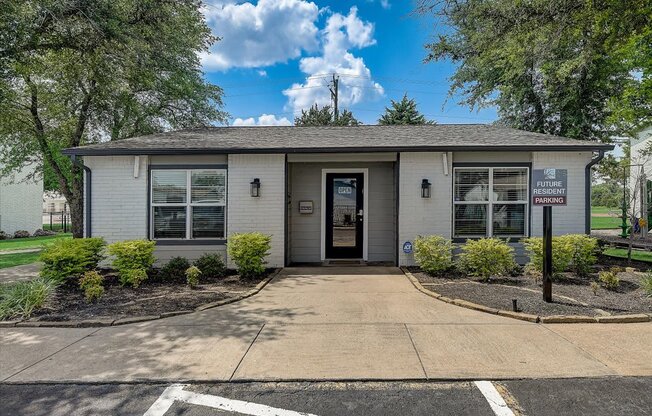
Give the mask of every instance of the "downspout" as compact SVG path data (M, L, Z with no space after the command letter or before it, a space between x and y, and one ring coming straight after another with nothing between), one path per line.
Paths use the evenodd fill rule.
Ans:
M89 239L92 235L91 210L92 172L90 168L77 159L77 155L72 155L71 158L72 163L78 165L83 168L86 174L85 181L85 188L86 186L84 202L85 200L84 212L85 210L85 237Z
M598 163L604 158L604 150L599 150L598 155L594 158L586 165L585 172L585 234L589 235L591 232L591 168Z

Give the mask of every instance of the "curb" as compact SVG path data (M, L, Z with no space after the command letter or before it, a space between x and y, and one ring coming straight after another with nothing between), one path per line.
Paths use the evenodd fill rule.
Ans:
M117 326L151 321L198 312L228 304L237 302L257 294L282 271L281 267L260 282L252 289L240 295L230 298L198 306L192 310L188 310L165 312L158 315L153 315L121 318L117 319L92 319L72 321L38 321L22 320L0 321L0 328L21 327L41 327L64 328L79 328L100 327Z
M635 323L648 322L652 321L652 314L646 314L642 313L638 314L603 316L598 316L594 317L579 315L561 315L541 316L493 308L483 305L460 299L452 299L444 296L430 289L426 289L411 272L404 267L399 268L411 282L417 290L431 297L450 304L482 312L511 318L536 323L552 324L591 323Z

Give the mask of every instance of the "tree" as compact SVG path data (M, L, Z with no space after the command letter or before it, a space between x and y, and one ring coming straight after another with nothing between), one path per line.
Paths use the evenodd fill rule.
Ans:
M330 106L325 106L320 109L316 103L308 111L302 110L300 116L295 117L295 126L356 126L362 124L353 115L351 111L345 109L339 116L337 120L335 120L334 114Z
M612 181L608 182L604 182L593 186L591 192L591 206L603 206L617 210L622 204L622 187L619 187L617 183Z
M413 125L436 124L432 121L428 120L418 111L416 101L413 99L408 99L407 94L404 94L402 100L398 102L391 99L391 108L385 107L385 112L377 122L381 125Z
M436 18L454 30L439 33L436 41L427 45L426 62L449 59L455 63L457 68L451 79L450 94L461 93L464 103L474 108L497 106L501 124L527 130L589 140L605 140L616 134L629 134L630 127L650 122L652 62L650 53L652 41L652 3L647 0L605 1L541 0L515 2L511 0L420 0L417 11ZM622 106L623 123L615 123L614 108ZM628 92L638 91L647 84L647 92L628 96Z
M226 121L226 115L222 110L222 89L203 80L198 54L204 51L215 41L201 14L199 0L7 0L0 7L0 160L5 166L3 174L29 163L42 162L49 188L54 178L57 189L67 198L72 218L72 230L75 237L82 237L83 215L82 166L61 155L61 149L111 139L120 139L170 129L205 126Z

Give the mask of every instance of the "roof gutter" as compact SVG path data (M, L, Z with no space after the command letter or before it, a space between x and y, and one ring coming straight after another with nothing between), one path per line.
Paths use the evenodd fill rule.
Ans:
M84 209L85 215L85 231L84 236L89 239L92 235L91 211L92 191L92 172L90 168L77 159L77 155L72 153L71 158L72 164L76 164L82 168L86 172L85 185L86 189L84 201L85 203Z
M592 167L601 161L604 157L604 150L598 150L598 155L591 160L585 167L585 234L589 235L591 232L591 189L592 185L591 180L591 171Z
M280 154L303 153L367 153L390 152L439 152L462 151L537 151L541 152L552 151L598 151L613 150L614 145L597 144L595 145L515 145L495 146L489 149L486 145L458 146L416 146L338 147L290 147L268 148L144 148L90 148L80 147L63 149L62 153L66 155L88 156L167 155L227 154Z

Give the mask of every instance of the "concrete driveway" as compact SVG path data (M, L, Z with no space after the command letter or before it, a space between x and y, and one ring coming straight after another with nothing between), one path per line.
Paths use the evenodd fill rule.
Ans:
M197 313L133 325L95 329L15 328L1 330L0 380L8 382L59 381L133 381L326 380L483 379L652 375L652 324L605 324L545 325L528 323L465 309L435 300L417 291L399 269L378 267L287 268L259 294L240 302Z

